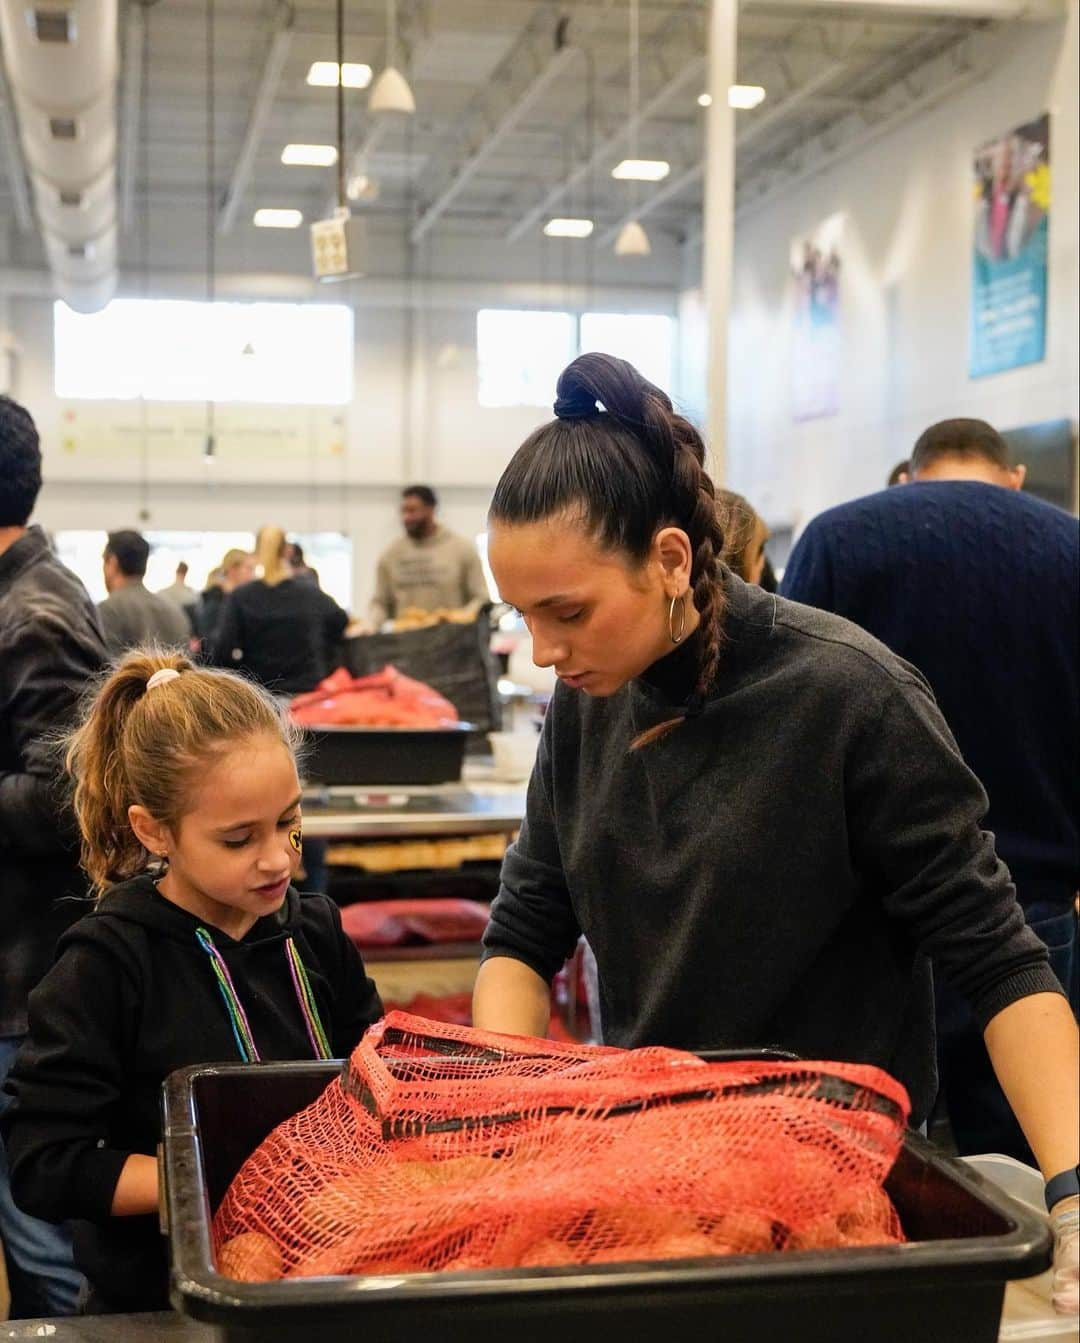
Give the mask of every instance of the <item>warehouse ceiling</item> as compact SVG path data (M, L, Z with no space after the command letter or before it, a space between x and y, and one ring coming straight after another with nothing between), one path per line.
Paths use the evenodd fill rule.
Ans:
M416 115L370 114L367 91L346 89L346 162L350 178L369 180L353 210L369 217L374 235L387 230L419 244L462 232L514 249L535 244L550 216L590 216L596 229L584 247L607 248L634 205L652 234L680 241L701 236L703 172L706 4L689 0L642 0L638 156L671 164L665 180L633 186L610 175L628 151L628 4L623 0L547 4L524 0L398 0L399 60L415 93ZM334 61L335 7L324 0L214 0L211 16L206 0L159 0L121 7L118 169L121 269L130 272L146 259L144 231L180 266L206 253L209 217L224 249L256 247L253 212L261 206L299 210L307 223L326 214L334 202L336 168L287 166L280 161L286 143L334 144L336 91L305 82L313 61ZM759 107L737 113L737 202L744 211L975 80L1002 57L1022 7L1003 0L934 5L826 0L811 5L745 0L739 15L738 80L766 89ZM11 98L0 90L0 219L7 221L8 263L33 261L36 229L23 182ZM345 59L381 70L388 57L384 0L346 0ZM305 248L295 248L298 269L308 265Z

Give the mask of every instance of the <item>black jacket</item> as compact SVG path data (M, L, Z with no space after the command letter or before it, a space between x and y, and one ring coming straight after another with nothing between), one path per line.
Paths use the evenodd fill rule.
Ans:
M346 612L309 580L290 578L272 586L259 579L245 584L233 591L226 600L212 641L210 656L217 665L246 671L275 694L292 695L312 690L339 662L340 642L349 619Z
M31 995L29 1036L16 1058L6 1087L14 1102L4 1120L13 1196L23 1210L53 1221L75 1219L76 1258L99 1297L113 1309L155 1309L167 1305L164 1248L153 1217L110 1217L111 1202L123 1164L132 1153L154 1154L161 1135L159 1100L162 1081L177 1068L196 1063L239 1060L238 1047L208 953L195 937L200 920L163 898L144 875L116 887L62 939L56 964ZM239 941L216 929L208 929L233 978L261 1060L311 1059L313 1052L286 960L285 939L291 935L308 974L320 1017L335 1055L348 1056L368 1025L381 1016L380 1000L351 942L343 935L338 908L324 895L301 896L291 887L281 911L263 918Z
M583 931L597 956L604 1041L617 1046L663 1045L692 1049L780 1045L807 1057L874 1063L906 1084L918 1124L935 1095L931 956L984 1024L1008 1004L1033 992L1060 991L1042 943L1026 926L1009 875L979 823L988 806L919 673L853 624L751 588L728 573L725 629L718 674L703 714L639 751L628 749L636 734L674 716L694 676L690 643L607 699L559 687L547 713L520 837L508 852L485 940L487 956L515 957L549 980ZM679 693L669 693L681 667L689 673Z
M62 759L53 744L56 732L71 724L81 695L108 659L96 610L79 580L53 554L41 529L34 526L0 556L0 1036L16 1036L26 1031L26 996L51 963L58 935L85 911L78 899L88 892L77 862L77 840L72 817L59 784Z

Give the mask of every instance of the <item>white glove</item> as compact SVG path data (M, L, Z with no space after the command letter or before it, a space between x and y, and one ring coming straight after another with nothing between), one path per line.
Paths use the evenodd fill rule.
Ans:
M1052 1283L1052 1303L1060 1314L1080 1314L1080 1196L1073 1196L1058 1203L1050 1220L1050 1225L1054 1235L1054 1253Z

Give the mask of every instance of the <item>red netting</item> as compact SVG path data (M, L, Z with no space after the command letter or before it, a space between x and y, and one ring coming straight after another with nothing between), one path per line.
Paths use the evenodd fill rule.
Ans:
M657 1048L628 1051L496 1035L393 1012L369 1030L341 1074L314 1104L276 1128L240 1169L213 1223L220 1272L247 1279L599 1263L892 1242L904 1238L883 1184L901 1145L909 1105L903 1087L875 1067L837 1063L705 1063L690 1054Z

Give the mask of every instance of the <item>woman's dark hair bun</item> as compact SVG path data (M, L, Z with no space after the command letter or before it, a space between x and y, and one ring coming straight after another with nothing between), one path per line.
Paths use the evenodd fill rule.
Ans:
M553 405L554 415L560 419L576 419L585 418L598 413L596 397L581 386L571 385L565 393L560 390ZM565 378L560 379L560 389Z

